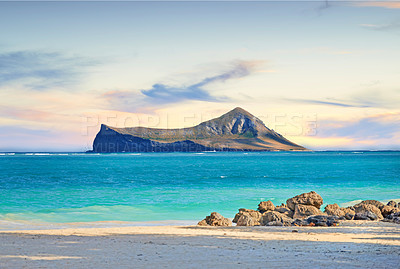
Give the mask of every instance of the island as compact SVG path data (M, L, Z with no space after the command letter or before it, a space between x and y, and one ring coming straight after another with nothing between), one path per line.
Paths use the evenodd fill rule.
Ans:
M278 133L273 130L268 128L261 120L240 107L238 107L217 118L203 122L196 126L188 128L174 129L163 129L139 127L125 128L118 128L102 124L100 130L96 136L93 143L93 150L88 152L103 153L128 152L191 152L214 151L302 151L307 149L288 140Z

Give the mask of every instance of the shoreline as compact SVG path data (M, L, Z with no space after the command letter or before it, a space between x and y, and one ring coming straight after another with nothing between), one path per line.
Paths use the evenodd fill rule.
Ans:
M397 268L400 264L400 225L374 221L347 221L336 227L273 227L269 226L235 227L164 226L139 226L104 228L75 228L44 230L26 230L0 231L0 267L16 267L73 268L140 268L232 268L232 266L240 266L259 268L283 268L287 267L312 268L324 267L329 268Z

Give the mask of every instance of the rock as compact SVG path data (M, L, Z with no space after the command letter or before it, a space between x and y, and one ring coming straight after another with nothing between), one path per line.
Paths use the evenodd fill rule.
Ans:
M240 216L236 223L237 223L237 226L251 226L260 225L260 224L257 220L257 223L254 218L249 215L244 214Z
M225 218L220 214L216 212L213 212L209 215L211 216L206 216L206 218L198 223L198 225L203 226L209 225L210 226L232 226L232 222L229 219Z
M268 222L268 223L264 225L267 226L290 226L290 224L286 225L283 223L279 221L270 221L272 222Z
M385 216L385 218L389 215L393 213L400 212L400 208L385 205L381 208L381 212L384 218Z
M400 224L400 212L395 212L397 213L393 213L387 216L383 221L397 223L395 224Z
M277 206L275 209L275 211L276 211L283 214L287 215L289 218L293 218L294 212L295 211L290 210L286 205L282 204L281 206Z
M275 211L276 211L280 213L285 213L291 210L285 205L283 204L280 206L275 207Z
M354 217L354 220L378 220L378 216L372 212L370 211L363 211L365 212L356 213Z
M199 221L197 225L200 226L208 226L207 221L206 223L206 219L202 219L204 220Z
M274 204L270 201L263 201L259 203L258 208L258 212L259 210L262 214L263 213L267 211L271 211L275 210L275 208Z
M262 216L261 223L262 225L266 225L271 222L280 222L283 224L279 226L285 225L286 226L290 226L293 220L286 215L278 212L276 211L271 211L264 213Z
M398 208L398 204L394 201L392 200L391 202L390 200L387 204L387 206L395 207Z
M297 226L310 226L310 224L304 219L297 219L293 221L292 224L292 225Z
M354 206L355 211L356 213L355 218L356 219L357 219L356 217L361 217L356 215L359 213L365 213L369 211L370 212L376 215L376 216L378 220L383 219L380 209L370 203L362 203L362 202ZM373 216L367 214L368 218L371 219L370 216ZM369 200L372 201L374 200Z
M328 214L328 215L341 217L345 216L345 214L341 208L336 203L334 204L328 204L325 208L324 212Z
M345 219L350 220L354 218L355 212L354 208L353 207L343 208L339 207L336 203L334 204L330 204L326 206L324 212L332 216L336 216L341 219Z
M258 225L260 225L260 223L262 215L261 213L255 210L242 208L240 210L239 208L239 213L236 214L233 220L234 223L237 223L237 226L249 226L251 225L242 225L246 223L247 224L253 223L252 227L253 226ZM240 223L238 222L241 217L241 216L245 215L252 219L251 221L246 218L242 218L241 222Z
M355 211L354 207L349 207L345 208L341 208L341 212L342 210L345 215L348 214L355 215Z
M311 224L311 223L315 224L315 226L329 227L330 226L336 226L339 224L338 217L334 216L321 215L317 215L315 216L311 216L306 219L307 223Z
M287 200L286 203L289 209L294 210L295 210L295 205L297 204L306 205L310 205L315 207L319 209L323 203L323 199L320 195L313 191L310 192L301 194Z
M354 214L350 213L346 213L344 217L345 217L346 220L353 220L355 216L355 212Z
M356 205L354 207L358 206L362 204L372 205L378 208L379 209L381 209L384 205L384 204L376 200L365 200Z
M294 213L293 218L296 219L303 219L309 216L314 215L324 215L324 213L315 207L310 205L308 205L296 204Z

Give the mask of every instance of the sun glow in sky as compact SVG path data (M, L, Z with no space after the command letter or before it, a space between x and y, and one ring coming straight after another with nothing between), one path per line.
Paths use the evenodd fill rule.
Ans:
M189 127L222 114L239 106L263 120L266 124L292 141L311 149L400 149L400 5L396 2L352 2L315 1L311 2L0 2L0 151L80 151L89 149L101 123L119 127L140 126L167 128Z

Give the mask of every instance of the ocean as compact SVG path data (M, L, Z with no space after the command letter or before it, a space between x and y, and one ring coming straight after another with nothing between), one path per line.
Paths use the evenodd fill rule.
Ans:
M171 223L182 221L197 222L213 211L217 211L226 217L233 218L239 208L256 209L259 201L270 200L276 205L283 203L289 198L304 192L315 191L323 197L324 204L337 203L342 206L354 204L359 200L372 199L383 201L400 198L400 152L205 152L200 153L129 153L107 154L63 153L0 153L0 222L57 223L111 221L144 222L160 222Z

